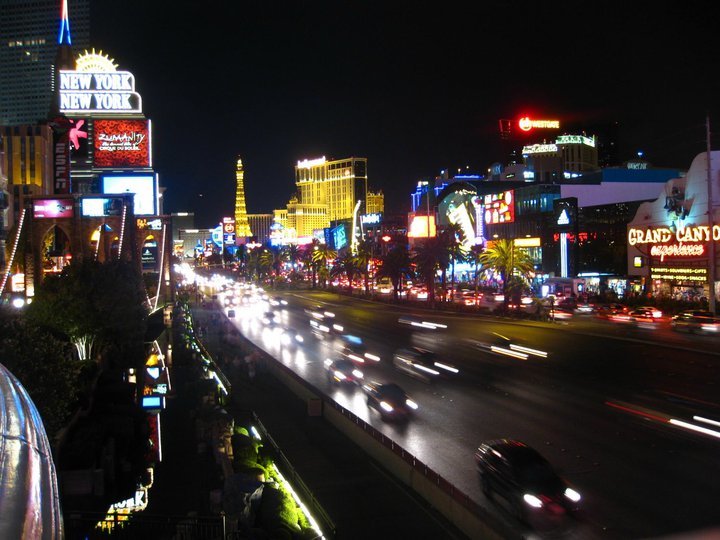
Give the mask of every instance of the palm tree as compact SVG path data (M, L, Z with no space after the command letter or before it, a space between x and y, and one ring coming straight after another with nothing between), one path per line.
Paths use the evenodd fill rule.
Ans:
M348 280L348 289L352 291L352 284L355 277L360 271L354 256L349 251L336 259L335 263L330 271L330 276L332 277L345 275Z
M430 305L434 305L435 297L435 277L439 269L442 273L442 289L443 297L445 293L446 270L450 261L450 255L447 248L447 243L440 237L430 237L417 247L413 260L416 265L417 272L423 279L428 289L428 300Z
M392 249L380 258L380 265L377 271L377 278L388 277L393 284L393 297L397 302L398 294L401 285L403 276L412 275L411 262L410 254L404 244L399 244Z
M316 288L317 276L317 270L318 266L313 257L314 251L319 245L318 239L313 239L311 244L307 244L301 252L301 260L305 268L310 269L311 275L311 284L312 288Z
M263 279L267 277L272 272L275 261L275 256L272 250L266 247L265 247L258 253L257 260L257 270L259 279Z
M474 277L475 299L476 306L478 304L479 282L479 274L482 267L481 259L484 248L482 245L478 244L477 245L473 245L467 255L467 261L474 265L475 269Z
M451 223L444 228L440 235L440 240L444 245L444 249L447 250L452 268L451 275L451 297L454 302L455 286L455 268L456 262L464 262L467 258L467 253L464 247L465 235L464 231L460 225L456 223Z
M337 252L333 250L326 244L318 244L313 247L312 256L312 261L318 266L318 275L323 286L326 286L327 280L329 273L328 265L337 258Z
M372 244L365 240L361 240L356 246L355 261L358 269L364 277L364 282L365 294L369 294L369 283L370 263L372 259Z
M534 269L533 261L527 252L521 248L516 247L512 239L502 239L497 241L489 248L484 251L480 257L480 262L485 266L495 269L499 274L503 283L504 305L506 306L508 302L508 293L521 286L528 279L529 275Z

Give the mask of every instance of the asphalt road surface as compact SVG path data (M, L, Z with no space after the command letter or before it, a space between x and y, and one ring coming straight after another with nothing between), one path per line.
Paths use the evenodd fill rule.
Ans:
M328 395L380 430L525 536L561 534L574 538L650 538L689 533L720 526L720 453L720 401L717 397L720 338L683 335L670 330L667 322L642 326L578 317L553 323L530 323L490 317L414 312L423 319L445 326L432 330L398 322L413 311L323 292L275 293L288 304L276 307L279 328L294 328L305 337L301 346L292 350L282 346L278 334L261 321L262 308L254 305L238 309L233 322L244 334ZM480 442L504 437L518 439L539 450L583 496L583 511L558 527L541 525L534 532L517 522L500 499L489 500L482 494L472 454ZM329 382L323 361L339 357L335 338L311 330L307 310L320 303L335 315L331 323L342 326L341 333L359 336L380 362L368 361L363 366L365 380L398 382L421 407L407 424L386 423L368 405L361 387L339 387ZM398 348L421 344L458 369L460 373L429 383L395 369L391 357ZM512 343L547 353L519 358L491 352L489 345Z

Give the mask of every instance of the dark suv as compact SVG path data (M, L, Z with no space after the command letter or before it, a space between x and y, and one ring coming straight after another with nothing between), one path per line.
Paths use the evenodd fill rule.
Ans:
M514 514L522 521L531 522L536 515L555 516L562 515L577 510L581 498L580 494L569 486L553 469L549 462L534 449L519 441L507 439L491 441L481 444L475 453L475 459L480 475L483 493L488 497L497 494L506 500Z

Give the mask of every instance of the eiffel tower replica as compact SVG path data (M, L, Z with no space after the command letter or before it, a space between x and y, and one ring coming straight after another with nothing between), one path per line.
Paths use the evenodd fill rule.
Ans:
M235 229L237 238L249 237L253 236L250 227L248 219L245 199L244 180L244 172L242 160L238 158L236 169L236 194L235 211L234 215L235 219Z

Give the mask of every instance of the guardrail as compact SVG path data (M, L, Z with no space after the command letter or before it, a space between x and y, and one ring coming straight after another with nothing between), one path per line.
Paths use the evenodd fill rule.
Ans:
M254 422L257 426L263 440L268 442L272 448L281 469L287 476L290 483L293 487L300 495L304 502L310 509L313 516L321 522L320 527L323 533L334 539L336 535L336 526L321 504L316 498L292 465L290 461L285 455L262 423L259 418L253 410L252 414Z

